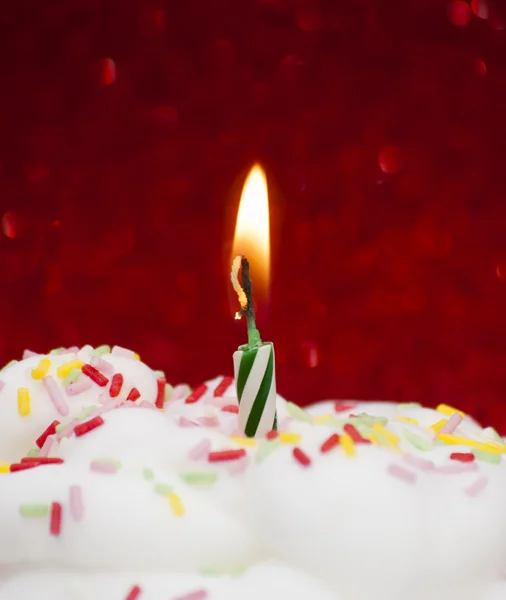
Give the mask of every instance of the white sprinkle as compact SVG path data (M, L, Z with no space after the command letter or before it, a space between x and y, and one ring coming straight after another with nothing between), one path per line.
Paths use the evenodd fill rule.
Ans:
M464 490L466 494L472 497L478 496L486 487L488 483L488 477L482 476Z
M118 346L114 346L112 349L111 354L114 356L123 357L128 358L135 359L135 353L131 350Z

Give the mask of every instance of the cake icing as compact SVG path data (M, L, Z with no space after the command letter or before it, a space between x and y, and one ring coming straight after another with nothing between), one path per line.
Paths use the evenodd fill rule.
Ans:
M232 379L217 377L192 391L186 386L169 387L162 373L153 371L128 350L83 348L64 353L30 356L0 372L0 550L0 600L25 599L36 588L38 599L127 600L209 600L277 598L333 600L499 600L506 597L506 583L500 578L506 567L506 472L503 463L504 442L492 428L482 428L473 418L443 404L437 410L388 402L324 401L303 410L279 397L277 403L279 430L256 440L244 438L237 426L237 400ZM23 399L20 388L29 394L28 414ZM63 410L54 394L63 399L69 411ZM77 393L68 394L68 385L77 385Z

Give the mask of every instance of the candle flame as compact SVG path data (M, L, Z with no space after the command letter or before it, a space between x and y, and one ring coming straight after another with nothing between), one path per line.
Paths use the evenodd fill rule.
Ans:
M236 224L232 255L234 259L231 276L232 282L242 308L246 308L246 297L238 280L238 273L241 263L241 255L245 255L249 262L255 298L267 299L270 270L270 234L268 193L265 173L259 164L254 164L247 177L242 191ZM238 312L235 318L240 318Z

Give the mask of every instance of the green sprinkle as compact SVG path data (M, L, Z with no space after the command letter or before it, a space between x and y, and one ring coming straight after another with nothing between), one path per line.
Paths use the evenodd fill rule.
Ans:
M155 477L154 472L151 468L144 468L143 471L143 475L144 479L148 481L152 481L154 478Z
M157 377L157 378L161 378L165 379L165 375L164 371L160 370L155 370L154 373Z
M376 424L386 425L388 423L388 419L385 417L380 417L368 415L367 413L361 413L355 417L350 417L347 421L355 425L355 424L362 425L366 427L372 427Z
M166 383L164 391L164 401L169 401L172 397L174 388L173 387L173 386L167 383Z
M199 571L201 575L217 577L221 576L223 573L217 569L213 568L203 568Z
M14 360L12 360L6 364L1 370L2 371L3 371L9 368L15 364L16 364L20 361Z
M501 455L491 453L477 449L473 449L472 452L477 460L482 462L486 462L492 464L501 464Z
M112 352L111 351L111 349L109 345L101 345L93 350L92 352L92 356L100 356L104 354Z
M21 516L25 517L34 518L44 517L49 515L50 509L50 504L22 504L19 508L19 512Z
M89 406L84 408L73 416L75 419L84 420L99 407L95 405L91 405Z
M94 458L92 462L101 464L105 465L109 465L115 467L116 469L120 469L122 465L120 461L116 459L110 458Z
M247 567L243 566L239 567L235 567L231 569L230 574L233 577L239 577L244 574L244 573L247 569Z
M281 443L277 438L272 440L264 440L260 441L257 452L255 458L256 462L259 463L264 460L277 449L278 449Z
M420 450L425 451L431 450L433 446L432 442L429 441L417 435L411 431L407 429L403 429L404 436L408 442L416 448Z
M32 448L34 449L30 449L27 454L27 457L36 457L38 456L40 451L39 448Z
M291 417L297 420L301 421L305 421L313 424L313 418L311 415L295 404L290 402L286 402L285 406L288 413Z
M406 403L401 403L397 404L397 408L398 410L414 408L420 408L421 406L421 404L417 402L410 402Z
M57 425L55 429L56 433L58 433L62 431L73 419L74 417L64 420L58 425Z
M180 477L187 483L191 485L210 485L215 483L218 477L217 473L211 472L187 472L183 473L180 473Z
M62 381L62 386L65 387L72 383L75 383L81 374L82 373L81 369L73 368L72 368L65 378Z
M60 355L65 349L64 347L61 347L53 349L48 353L53 356L56 355Z
M154 489L155 493L166 496L172 493L173 491L173 487L167 484L155 484Z

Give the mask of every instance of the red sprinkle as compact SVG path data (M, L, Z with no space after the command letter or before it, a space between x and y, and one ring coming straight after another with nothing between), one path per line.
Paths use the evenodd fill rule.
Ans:
M214 396L217 397L222 397L226 391L230 386L233 382L233 377L227 376L223 378L223 379L214 390Z
M272 440L278 437L278 431L276 430L271 430L265 435L266 439L271 440Z
M110 379L107 378L94 367L89 364L85 364L82 368L82 373L89 377L93 381L98 385L102 387L106 386Z
M470 453L454 453L450 454L450 459L458 461L464 463L468 463L472 462L476 459L475 458L474 454Z
M134 401L138 399L141 395L137 388L133 387L130 391L126 399L128 401Z
M311 460L309 456L304 453L300 448L296 447L295 446L292 451L294 457L302 466L306 467L310 465L311 464Z
M104 424L104 419L100 416L96 416L90 420L75 426L74 431L77 438L100 426Z
M134 585L129 592L125 600L136 600L140 596L141 590L140 586L136 585Z
M54 457L25 457L21 459L21 464L29 464L35 466L46 464L60 464L64 462L62 458Z
M340 402L338 401L334 403L334 411L338 413L343 412L349 411L355 407L355 404L348 403L344 402Z
M210 452L208 456L208 462L218 462L236 460L246 456L246 450L242 448L240 449L234 449L214 452Z
M239 410L239 409L238 405L225 405L227 406L223 406L221 410L222 412L226 412L238 414Z
M327 440L323 442L320 449L322 453L326 453L338 445L339 445L340 439L338 434L332 434Z
M158 409L163 409L164 406L165 394L166 379L162 378L158 378L160 379L157 379L157 396L156 400L155 405Z
M196 403L206 392L208 388L206 384L201 384L201 385L194 389L190 395L186 398L185 403L188 404Z
M51 535L56 536L60 534L61 530L62 512L62 508L61 504L57 502L53 502L51 506L50 525L50 531Z
M343 428L346 433L352 438L353 442L357 443L361 443L370 444L371 442L365 438L363 438L356 428L351 424L345 424Z
M55 420L46 429L35 442L38 447L41 449L46 440L50 435L54 435L56 432L56 427L61 423L57 420Z
M39 466L39 464L27 463L15 463L10 465L10 472L15 472L30 469Z
M115 374L114 374L111 381L111 385L109 391L110 396L113 397L117 397L121 391L123 384L124 379L122 374L118 373L117 373Z

